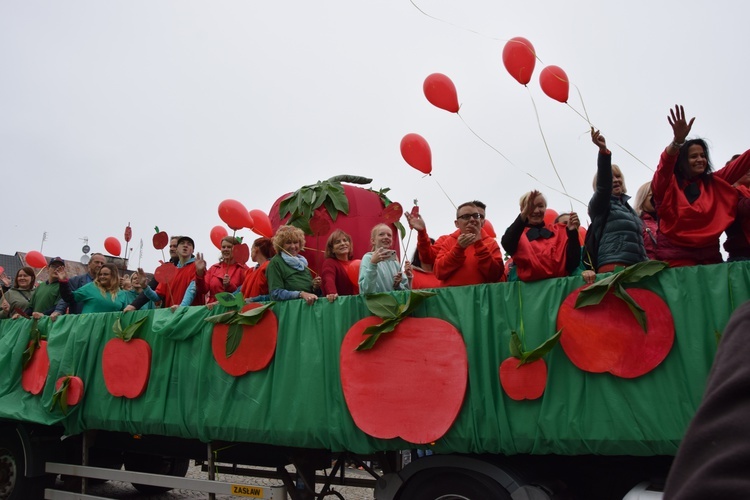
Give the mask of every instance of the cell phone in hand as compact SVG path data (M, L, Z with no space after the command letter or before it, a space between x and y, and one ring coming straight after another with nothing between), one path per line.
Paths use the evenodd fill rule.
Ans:
M385 252L386 255L385 258L387 260L389 259L396 260L396 251L391 249L390 249Z

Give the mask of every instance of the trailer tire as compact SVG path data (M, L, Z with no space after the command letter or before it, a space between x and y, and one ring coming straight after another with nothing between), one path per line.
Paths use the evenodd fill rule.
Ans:
M510 494L496 482L484 475L464 470L444 470L418 474L409 480L400 493L398 498L405 500L484 500L488 499L499 500L511 500Z
M166 457L134 453L124 453L124 465L126 470L134 472L141 472L179 477L184 477L189 467L189 460L184 458ZM140 492L144 494L151 495L164 493L169 491L173 488L133 483L131 484Z
M43 498L46 481L41 481L26 477L24 449L19 435L13 429L0 429L0 499L7 500L18 500L39 499Z

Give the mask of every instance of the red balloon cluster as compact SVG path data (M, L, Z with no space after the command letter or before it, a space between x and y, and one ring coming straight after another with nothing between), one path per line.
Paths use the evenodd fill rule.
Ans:
M536 54L533 45L526 39L522 37L516 37L511 39L505 44L502 55L503 63L506 69L513 78L523 85L526 85L531 79L534 69L536 61Z
M425 96L430 103L437 107L456 114L459 110L456 90L455 86L449 77L440 73L433 73L426 78L423 85L423 91Z
M241 202L232 199L228 199L221 202L218 207L218 212L219 216L229 227L235 231L245 228L252 229L254 225L254 222L248 211Z
M37 268L43 268L47 266L47 262L46 259L41 252L33 250L27 253L25 257L26 262L30 267Z
M400 144L401 155L408 164L417 170L426 174L430 174L432 169L431 158L431 152L430 147L426 140L421 136L411 132L403 137Z
M539 79L540 85L544 93L549 97L563 103L567 102L569 94L569 83L567 75L563 69L557 66L551 65L544 68L540 74Z
M115 256L119 256L121 252L121 245L118 239L114 237L110 236L105 239L104 243L104 247L107 252L111 255Z

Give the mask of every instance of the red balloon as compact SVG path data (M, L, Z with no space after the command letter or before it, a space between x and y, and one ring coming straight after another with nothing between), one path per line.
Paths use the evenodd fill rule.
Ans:
M360 258L355 260L352 260L348 262L346 269L347 274L352 284L358 286L359 273L360 269L361 262Z
M421 136L411 132L403 137L400 144L400 148L402 156L407 163L414 168L426 174L430 174L432 169L431 158L431 152L428 142Z
M530 80L534 70L536 59L536 55L533 45L526 39L522 37L514 37L505 44L502 55L504 66L511 76L523 85L526 85Z
M561 67L551 65L544 68L541 72L539 77L540 85L544 93L549 97L563 103L567 102L569 94L569 83L567 75Z
M496 239L497 235L495 231L493 226L489 220L485 219L483 227L484 231L491 237Z
M221 251L221 240L227 236L228 236L228 231L222 226L217 225L212 228L210 232L210 238L213 244Z
M253 218L249 214L249 213L242 203L236 200L228 199L221 202L218 207L218 212L219 216L229 227L235 231L246 227L251 229L254 224Z
M544 220L544 224L549 226L550 225L554 224L555 219L557 218L559 214L553 209L549 209L549 208L545 210Z
M26 262L30 267L37 268L43 268L47 266L46 258L41 254L43 253L33 250L26 253Z
M257 209L249 211L249 215L253 218L254 224L251 230L257 234L264 237L268 238L272 238L274 233L272 227L270 219L266 213Z
M121 252L121 245L118 239L114 237L110 236L105 239L104 244L105 250L114 256L119 256Z
M459 107L456 90L455 86L449 77L440 73L433 73L426 78L423 85L423 91L428 101L435 106L450 112L455 113L459 111Z

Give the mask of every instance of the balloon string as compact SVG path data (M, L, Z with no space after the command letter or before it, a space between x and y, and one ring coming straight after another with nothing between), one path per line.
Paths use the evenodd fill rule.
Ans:
M543 182L530 173L520 168L516 165L508 158L497 149L475 132L468 124L459 113L456 113L469 130L482 142L506 160L509 164L535 181L543 186L579 203L586 208L587 204L568 194Z
M645 163L617 142L615 142L616 145L625 152L652 172L654 172L654 169Z
M412 0L409 2L421 13L427 17L454 27L492 40L508 41L502 38L493 37L471 29L467 28L463 26L452 23L443 19L438 18L429 14L423 10Z
M290 257L294 257L294 256L279 245L278 244L274 244L275 248L276 247L282 252L290 256ZM313 274L317 277L319 274L309 267L305 266L306 270L307 269ZM304 250L304 245L303 248Z
M550 152L547 141L542 128L536 105L530 90L526 87L529 93L530 98L533 106L537 121L540 133L546 150L552 166L555 173L560 183L562 188L567 196L567 191L561 178L557 170ZM571 213L573 211L572 202L570 202Z
M403 239L400 240L403 248L404 254L400 264L400 268L403 268L404 265L407 257L408 249L413 231L413 228L410 228L410 229L406 244L404 245Z
M446 197L453 207L455 210L456 208L456 206L450 197L437 180L437 179L433 177L433 178L438 186Z
M593 126L590 121L584 101L582 95L578 86L574 85L573 85L577 92L583 109L585 114L585 119L590 126Z

